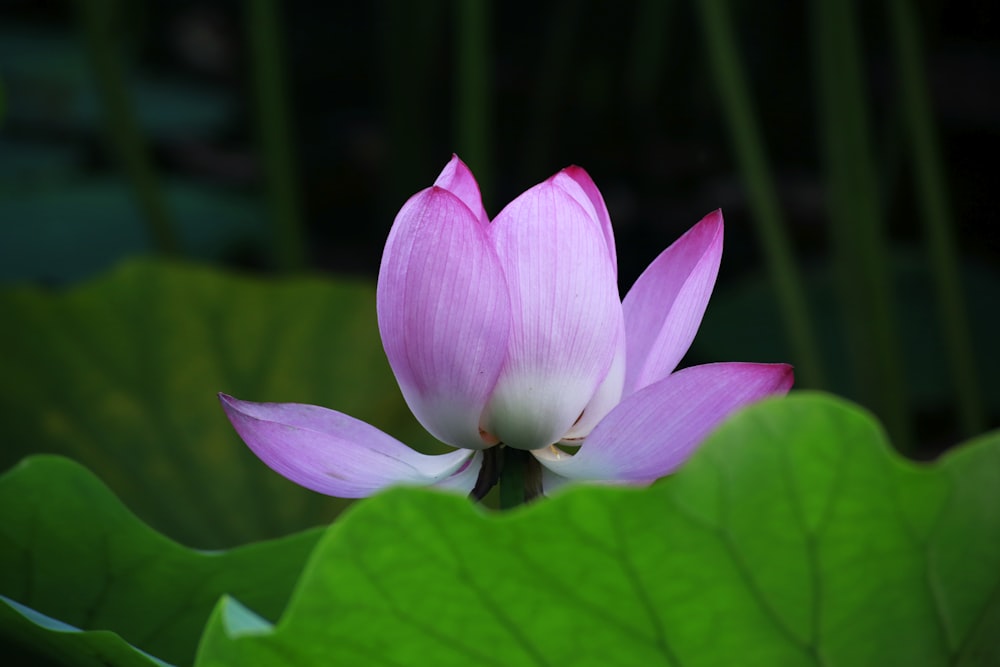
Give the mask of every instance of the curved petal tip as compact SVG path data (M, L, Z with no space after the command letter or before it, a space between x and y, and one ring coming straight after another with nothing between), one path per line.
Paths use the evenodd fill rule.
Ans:
M452 154L452 158L446 165L435 181L434 186L442 188L457 196L469 209L480 223L484 225L488 224L489 220L482 203L480 188L474 176L469 168L456 154Z

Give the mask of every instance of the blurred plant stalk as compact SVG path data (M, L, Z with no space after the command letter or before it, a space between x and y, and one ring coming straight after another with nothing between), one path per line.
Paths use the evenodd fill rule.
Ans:
M902 99L901 109L909 136L917 184L916 191L921 200L918 208L924 228L926 246L935 287L940 324L948 352L954 388L958 401L960 427L964 436L971 436L985 429L986 423L966 305L960 276L952 215L942 165L941 151L934 127L930 99L923 71L920 32L915 11L909 0L889 0L887 7Z
M548 166L555 156L551 155L552 143L550 139L556 135L556 123L561 96L568 94L567 84L571 79L575 53L586 4L572 0L559 0L547 6L540 3L534 20L543 21L546 28L546 38L540 46L527 124L524 133L520 171L521 177L534 176L548 171Z
M103 121L107 139L133 189L155 250L162 255L175 255L180 253L180 245L172 224L165 199L126 86L122 58L117 46L122 42L115 33L116 0L77 0L77 11L81 25L86 49L92 67L103 112Z
M827 180L827 200L832 250L847 327L848 346L852 357L855 382L862 400L879 414L901 451L909 451L913 442L906 395L899 333L897 329L883 210L872 152L860 47L857 37L853 2L841 0L814 0L812 22L821 139Z
M251 0L246 7L245 26L251 56L257 135L264 168L268 207L274 231L275 249L274 261L278 268L287 272L303 268L306 262L304 236L297 189L298 180L292 151L293 141L287 102L288 98L284 72L285 65L281 35L282 26L275 0Z
M821 130L827 176L831 236L856 384L861 398L879 413L900 448L906 450L912 441L889 266L884 218L869 132L861 64L852 5L838 0L815 0L813 23ZM902 105L913 154L927 245L959 409L961 429L966 436L981 431L985 423L957 257L940 151L934 131L921 60L919 34L913 9L907 0L886 0L901 83ZM710 63L754 211L770 274L775 285L803 384L820 388L826 384L818 348L795 263L745 76L740 65L726 0L708 0L696 4L701 14Z
M797 378L801 386L820 389L826 388L826 379L819 352L817 338L811 320L802 286L804 282L794 260L771 169L769 164L745 75L740 64L726 0L706 0L694 4L699 8L712 73L714 77L737 158L750 199L757 235L762 245L770 278L776 291L785 327L792 345Z
M447 4L441 0L428 0L418 3L401 0L387 0L376 4L379 14L380 27L376 55L380 61L380 82L387 135L386 168L388 175L386 190L378 201L377 218L385 221L385 232L397 212L399 200L410 196L413 182L424 182L441 156L435 157L433 134L427 129L433 126L437 113L432 105L433 95L438 79L436 47L450 37L445 29Z
M488 0L454 0L456 49L455 68L456 95L455 100L456 143L457 151L477 175L482 197L489 211L492 203L493 189L493 124L491 91L493 87L492 64L492 42L491 27L492 3Z

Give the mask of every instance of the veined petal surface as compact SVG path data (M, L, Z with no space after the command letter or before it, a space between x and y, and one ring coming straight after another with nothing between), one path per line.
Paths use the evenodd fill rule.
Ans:
M564 435L561 442L572 445L579 445L584 438L590 434L593 429L622 399L626 364L625 354L626 342L623 335L618 344L613 362L601 384L579 418Z
M719 363L691 367L680 371L627 397L599 423L574 456L553 448L533 452L542 464L561 476L577 479L629 482L649 482L670 473L687 459L710 432L733 411L768 396L786 394L793 382L793 367L783 364Z
M458 447L481 448L486 446L480 435L480 418L505 359L511 320L508 291L499 260L488 237L488 230L456 195L436 185L414 196L403 206L391 230L382 259L377 288L378 324L385 351L409 407L424 427L439 440Z
M489 224L489 219L482 203L480 188L471 171L459 157L453 154L452 158L444 168L435 181L434 185L449 191L461 200L484 226Z
M371 425L339 412L316 406L292 403L256 403L239 400L220 393L220 401L234 428L251 450L269 467L295 483L320 493L347 498L366 497L383 488L400 483L425 485L437 483L445 488L455 488L448 480L461 469L475 452L464 450L437 456L426 455L415 451ZM455 489L468 492L475 480L474 476L466 489Z
M498 215L489 228L509 287L512 324L506 360L486 413L486 429L510 447L536 449L557 442L580 416L610 368L624 323L614 272L601 227L573 196L551 179L525 192Z
M721 211L715 211L704 218L659 255L641 275L626 296L623 303L627 336L627 364L624 394L628 395L665 377L674 370L692 343L705 311L718 274L723 242L723 220Z
M604 199L596 185L588 174L583 168L571 165L554 176L553 181L574 197L587 212L592 214L599 224L603 233L612 265L617 277L617 258L615 241L609 213Z

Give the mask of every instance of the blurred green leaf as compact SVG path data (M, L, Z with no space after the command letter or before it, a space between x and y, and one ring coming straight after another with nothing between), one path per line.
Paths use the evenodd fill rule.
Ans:
M932 467L920 468L891 454L881 429L867 412L826 395L801 394L754 407L725 424L678 474L646 490L585 487L502 516L485 512L464 499L423 490L395 490L357 505L323 536L281 621L271 629L259 622L247 629L245 610L226 599L216 609L200 648L197 665L544 665L976 665L997 664L1000 627L1000 434L989 435Z
M72 665L158 665L144 651L173 663L191 664L199 634L218 598L225 593L237 595L259 612L275 619L283 609L293 585L320 532L315 530L283 539L215 553L193 551L171 541L139 522L101 482L79 465L62 457L40 456L27 459L0 478L0 634L10 641L30 646L42 655Z
M60 293L32 287L0 290L0 311L11 325L0 328L0 361L5 377L0 384L0 416L7 441L0 454L0 466L9 466L30 453L49 452L72 456L97 473L142 519L171 537L199 547L228 546L328 522L347 503L302 489L265 467L238 439L219 406L216 393L222 391L248 400L306 402L329 406L370 422L412 445L432 443L406 408L384 356L376 324L374 289L368 283L309 279L264 281L191 266L135 261L94 282Z

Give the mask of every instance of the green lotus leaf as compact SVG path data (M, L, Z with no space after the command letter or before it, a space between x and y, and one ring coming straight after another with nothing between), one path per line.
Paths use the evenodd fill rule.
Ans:
M280 615L306 559L321 533L317 530L221 552L195 551L177 544L141 523L92 473L66 458L43 455L29 458L0 477L0 639L21 651L56 659L60 664L129 666L158 664L157 658L173 664L191 664L201 631L218 599L225 594L235 595L272 620ZM5 645L2 655L11 654Z
M0 469L12 466L23 457L40 452L62 454L80 461L101 478L128 506L155 529L194 547L219 548L282 535L330 521L347 502L309 492L280 477L260 462L235 435L215 396L220 390L247 400L310 403L329 406L370 422L414 446L434 443L407 410L384 356L376 324L374 288L367 283L306 278L268 281L192 266L142 261L124 265L109 275L64 292L31 287L0 290L0 311L13 326L0 327L0 362L5 378L0 384L0 420L5 426L6 443L0 450Z
M861 409L829 396L802 394L752 407L726 423L676 475L646 489L582 487L505 515L485 511L462 498L421 490L394 490L358 504L325 532L282 618L272 629L260 623L247 632L231 600L220 602L203 639L197 663L201 667L260 665L678 665L689 666L776 665L996 665L1000 660L1000 434L990 434L930 466L915 466L892 453L878 424Z

